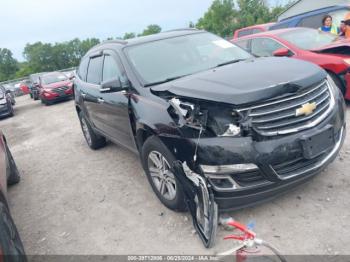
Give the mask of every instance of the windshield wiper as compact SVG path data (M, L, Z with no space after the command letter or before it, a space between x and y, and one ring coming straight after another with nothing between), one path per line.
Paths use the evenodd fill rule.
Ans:
M150 83L145 84L144 87L147 87L156 85L161 84L175 80L186 76L188 75L182 75L180 76L179 76L167 78L163 80Z
M235 63L240 62L245 60L247 59L236 59L232 60L218 64L216 67L220 67L226 65Z

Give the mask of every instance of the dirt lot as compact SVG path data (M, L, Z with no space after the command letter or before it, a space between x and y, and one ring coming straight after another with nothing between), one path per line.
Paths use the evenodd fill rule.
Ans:
M229 232L219 229L216 246L209 250L205 249L199 239L194 233L191 220L188 214L175 213L165 208L153 194L139 163L138 157L118 146L111 144L98 151L91 151L85 143L75 111L73 101L65 102L50 106L45 106L27 97L17 98L15 117L1 120L0 127L6 135L15 159L22 174L21 183L9 189L10 206L28 254L196 254L213 253L228 248L230 243L221 239ZM260 236L281 249L287 254L350 254L350 226L349 222L350 216L350 139L347 139L340 155L334 163L325 171L308 183L274 201L255 207L231 213L234 218L244 223L254 221L256 225L255 229Z

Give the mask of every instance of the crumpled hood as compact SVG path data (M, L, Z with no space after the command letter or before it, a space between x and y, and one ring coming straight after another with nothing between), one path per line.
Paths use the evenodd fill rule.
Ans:
M152 87L152 91L156 93L158 92L167 91L181 97L187 97L238 105L247 104L259 101L267 100L290 93L294 93L313 84L320 82L326 77L325 71L311 63L289 58L264 58L252 59L220 67L188 76L171 82Z
M69 80L65 80L67 81L62 81L49 84L45 85L43 85L43 88L48 89L52 89L65 86L67 86L72 82Z

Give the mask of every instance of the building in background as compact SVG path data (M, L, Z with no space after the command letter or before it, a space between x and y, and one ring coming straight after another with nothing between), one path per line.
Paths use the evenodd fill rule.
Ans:
M318 9L331 6L338 5L350 4L350 0L298 0L293 4L284 12L278 17L278 21L304 13L312 11Z

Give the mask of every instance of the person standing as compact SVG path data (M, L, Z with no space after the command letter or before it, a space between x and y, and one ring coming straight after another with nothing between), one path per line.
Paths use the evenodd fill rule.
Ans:
M345 36L346 38L350 38L350 12L345 16L344 20L345 28Z
M341 32L337 26L333 25L333 21L332 16L328 15L326 15L322 20L322 27L319 28L321 31L326 32L337 35Z

